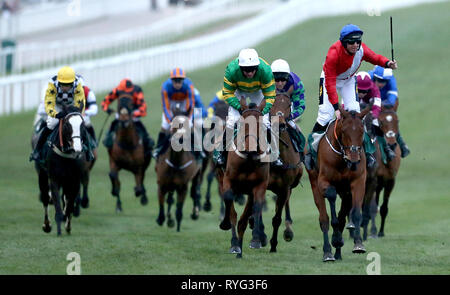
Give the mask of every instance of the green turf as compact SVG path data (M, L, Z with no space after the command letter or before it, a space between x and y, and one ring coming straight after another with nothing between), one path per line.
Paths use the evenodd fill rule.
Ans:
M284 242L280 230L278 254L269 253L268 247L258 250L248 249L251 234L248 229L244 237L243 260L237 260L234 255L227 254L230 244L231 232L220 231L218 217L219 205L216 185L214 185L213 212L201 212L200 220L194 221L189 218L193 203L189 197L185 204L181 233L155 223L158 211L154 165L152 160L145 182L150 203L143 208L133 194L134 178L129 172L121 172L123 214L114 213L115 199L111 198L107 153L102 145L99 150L99 158L92 173L90 190L91 206L73 221L72 235L56 236L52 208L51 215L53 230L49 235L42 232L43 210L38 200L37 176L28 160L33 111L16 115L0 117L0 274L65 274L67 265L66 255L73 251L80 253L82 274L366 274L367 255L351 254L352 242L344 232L343 261L326 264L322 262L322 237L307 175L302 177L302 185L296 188L291 198L291 208L294 221L294 240L289 243ZM364 40L375 52L390 56L389 27L389 14L394 18L395 55L400 67L395 73L399 85L401 130L412 152L410 156L402 161L392 198L384 238L364 242L368 252L378 252L381 256L381 274L450 274L450 219L448 215L450 207L449 181L450 133L450 103L447 98L450 88L448 78L450 63L448 56L450 19L448 15L450 4L446 2L386 12L377 18L362 14L310 20L256 47L260 55L270 62L277 58L287 58L293 70L303 79L306 90L306 111L300 124L305 133L311 130L317 114L318 79L328 47L335 41L342 26L351 22L359 25L364 31ZM209 68L187 73L201 93L206 105L222 84L223 74L227 61ZM148 116L143 120L153 138L157 136L161 120L160 86L165 77L143 85L149 112ZM268 197L268 211L264 213L266 232L270 239L274 202ZM98 134L106 115L101 113L93 121ZM361 69L370 70L372 65L364 64ZM99 103L103 94L97 93Z

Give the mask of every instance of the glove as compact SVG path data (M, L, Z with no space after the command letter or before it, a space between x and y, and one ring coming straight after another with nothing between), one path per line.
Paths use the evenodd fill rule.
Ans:
M67 114L66 112L62 111L60 112L58 112L55 117L55 118L59 119L63 119Z
M109 115L114 112L112 109L108 108L106 111L108 115Z
M141 114L139 110L135 110L133 113L133 117L136 118L141 116Z
M243 111L242 107L241 106L238 110L239 114L242 115Z

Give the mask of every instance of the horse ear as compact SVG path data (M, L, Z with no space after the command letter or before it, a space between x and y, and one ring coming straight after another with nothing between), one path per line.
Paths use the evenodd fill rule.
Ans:
M342 117L346 117L348 116L348 112L346 111L342 105L342 104L339 105L339 109L340 113L344 116Z
M244 110L248 109L248 108L245 97L243 96L241 96L240 103L242 109Z
M369 105L368 104L365 108L365 109L362 110L358 116L361 118L362 118L371 110L371 106Z
M266 105L266 101L267 100L263 99L260 104L258 108L261 113L264 109Z

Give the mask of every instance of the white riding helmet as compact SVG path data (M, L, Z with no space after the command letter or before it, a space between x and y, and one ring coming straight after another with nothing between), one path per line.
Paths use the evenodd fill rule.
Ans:
M272 72L290 73L290 69L289 65L285 60L281 59L274 60L271 66Z
M258 66L260 63L258 54L255 49L249 48L245 49L242 49L239 54L238 61L239 59L239 66L246 67L254 66Z

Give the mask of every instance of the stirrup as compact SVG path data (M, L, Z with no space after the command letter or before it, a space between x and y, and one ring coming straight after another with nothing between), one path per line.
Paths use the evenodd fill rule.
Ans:
M278 159L270 164L273 166L278 167L282 167L283 165L282 160L281 162L280 158L276 158Z
M366 159L367 159L367 163L366 163L368 168L374 168L376 164L376 160L374 156L372 155L374 154L367 154Z

